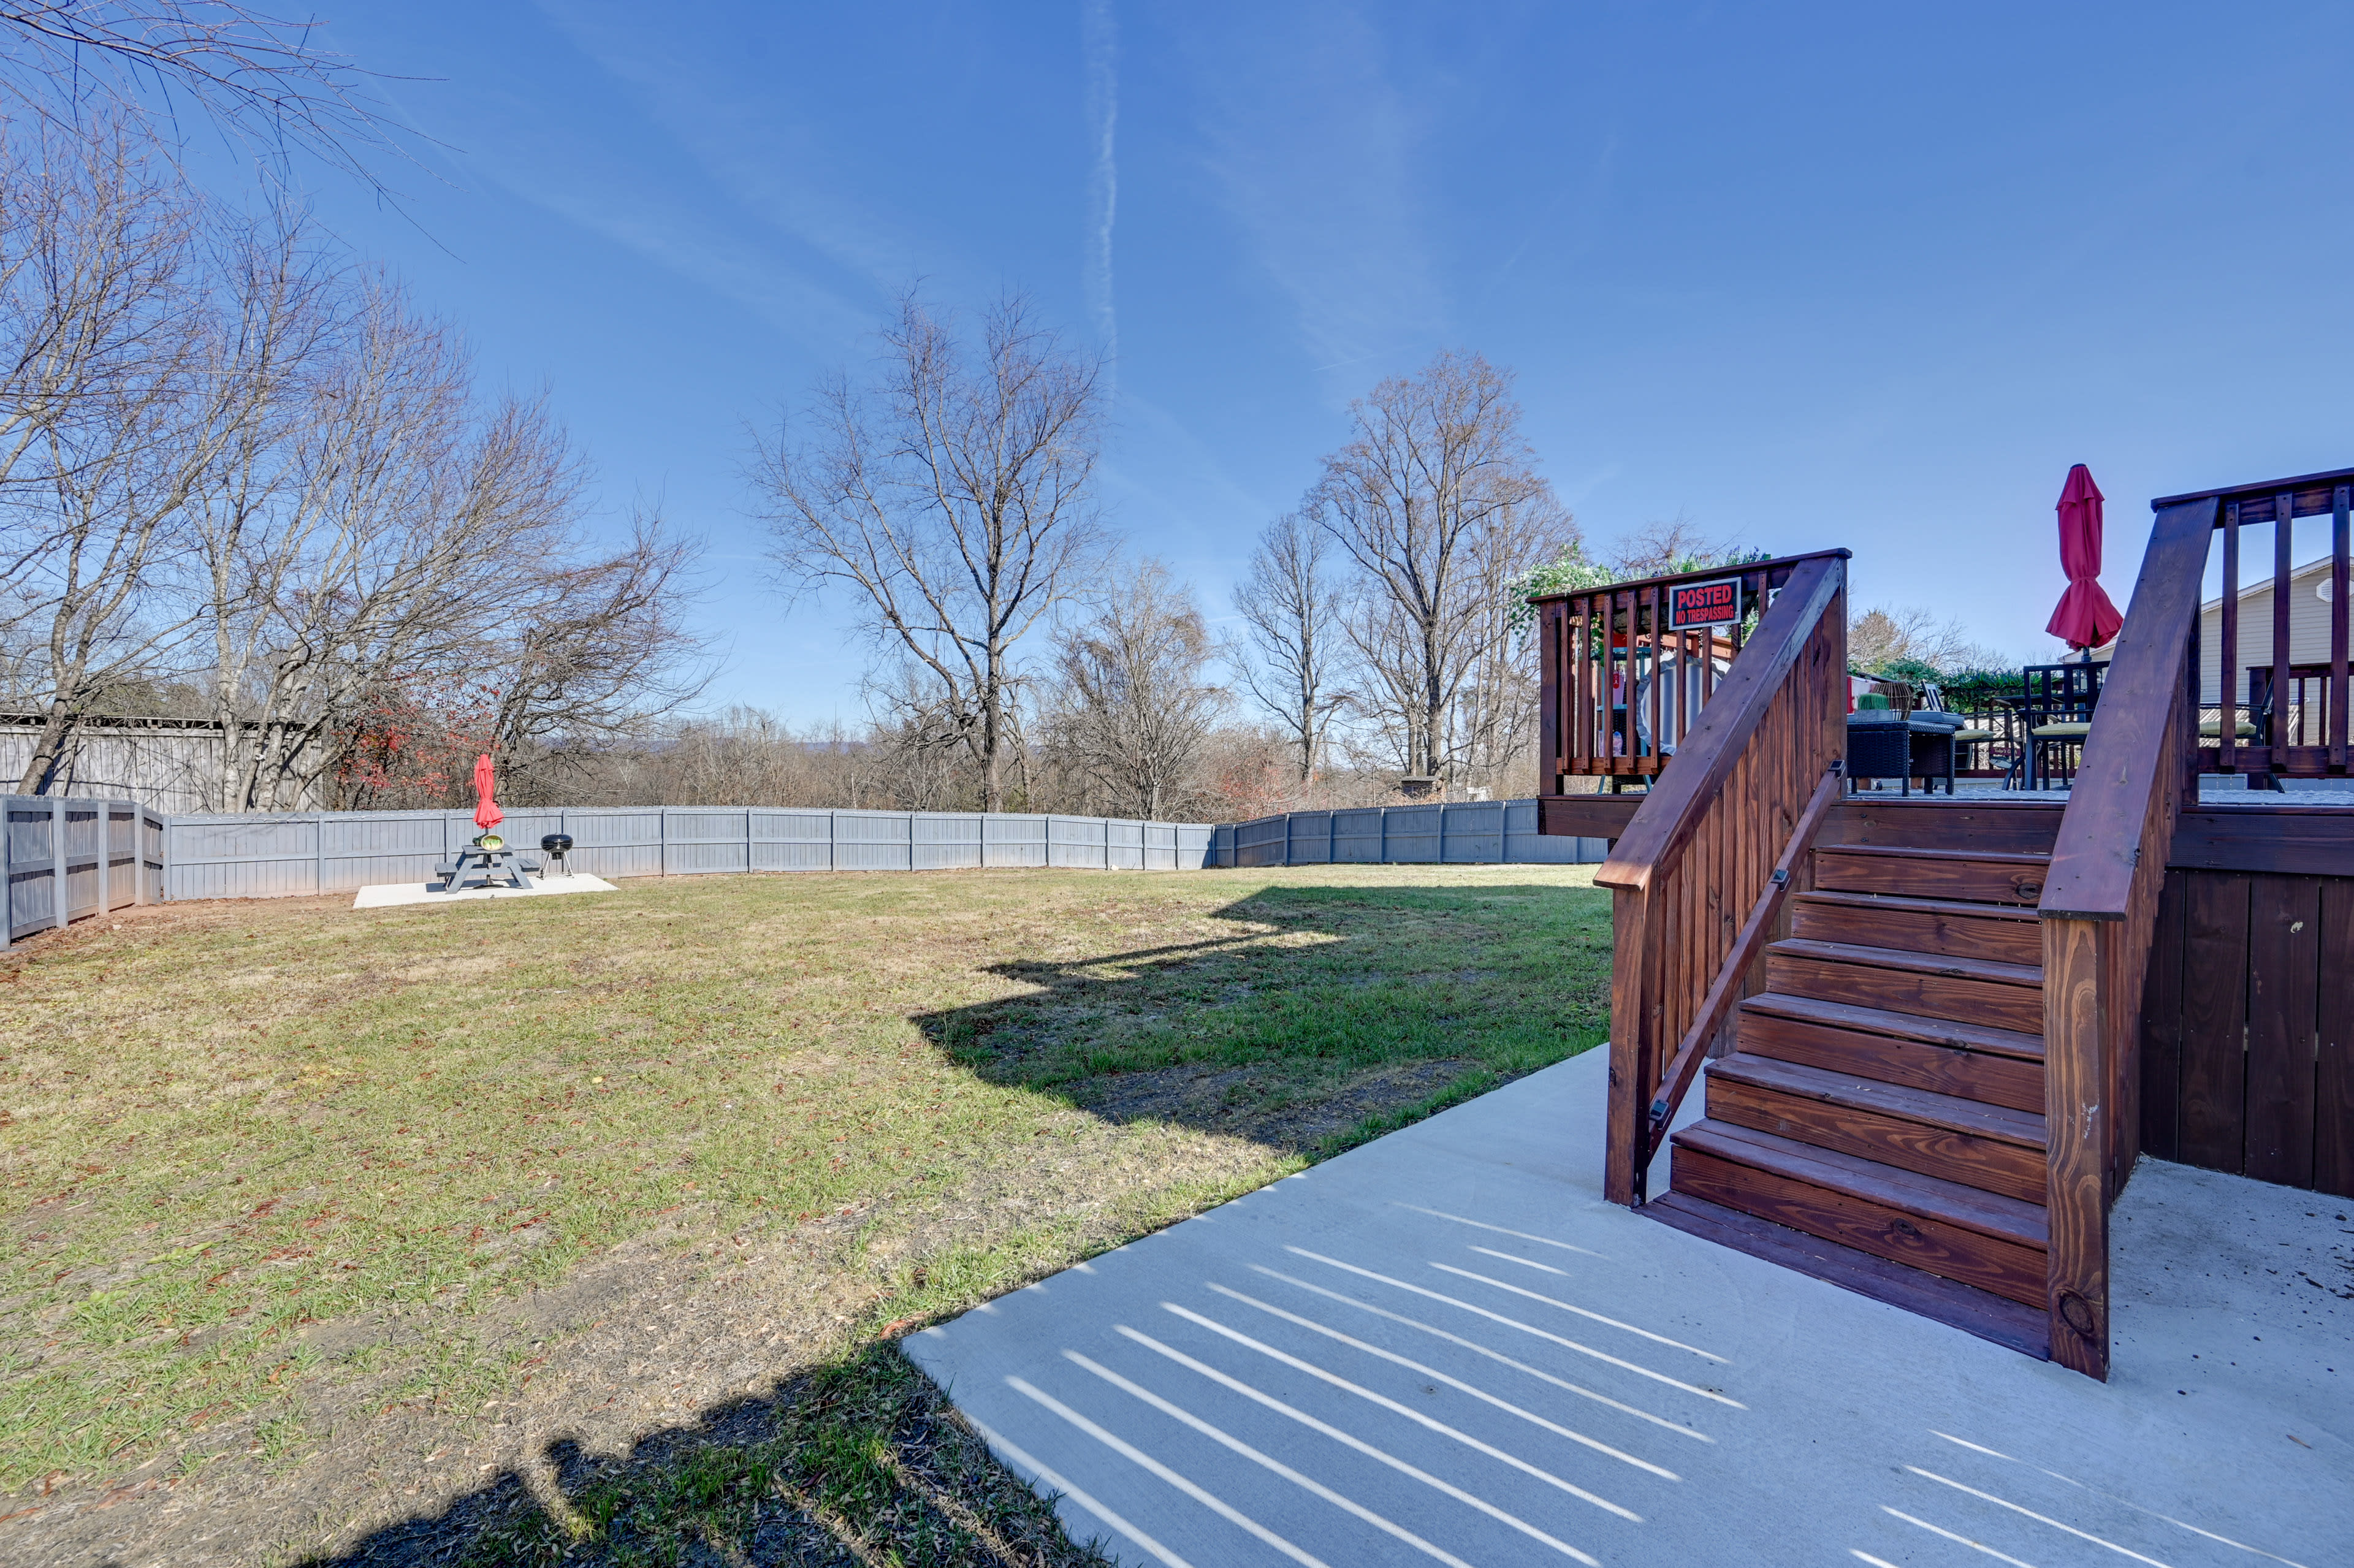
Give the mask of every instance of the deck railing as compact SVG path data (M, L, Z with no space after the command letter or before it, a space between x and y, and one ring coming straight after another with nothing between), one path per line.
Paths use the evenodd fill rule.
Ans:
M1674 1054L1714 1001L1719 1013L1756 988L1749 973L1719 984L1744 929L1828 770L1844 758L1846 550L1759 565L1759 593L1772 600L1669 752L1624 759L1656 764L1655 780L1595 881L1613 890L1615 935L1606 1196L1618 1203L1642 1202L1657 1101ZM1575 725L1607 717L1581 690L1559 697L1608 664L1591 652L1618 622L1629 647L1676 650L1679 632L1668 624L1669 591L1678 583L1707 581L1703 573L1564 598L1590 601L1576 614L1560 600L1544 601L1546 715L1566 714ZM1595 754L1559 745L1550 729L1543 738L1560 774ZM1652 735L1663 735L1670 711L1663 702L1653 709Z
M2264 776L2323 777L2348 773L2349 502L2354 502L2354 468L2158 500L2152 505L2161 515L2183 506L2202 508L2210 531L2221 534L2221 590L2217 646L2211 654L2192 644L2193 665L2201 674L2200 698L2211 734L2200 737L2202 771ZM2296 608L2296 518L2331 518L2328 575L2316 597L2326 602L2327 650L2309 630L2301 649ZM2270 625L2253 652L2242 644L2243 529L2271 524ZM2200 618L2194 602L2191 625L2195 641ZM2262 578L2243 591L2261 591Z
M1770 599L1809 556L1792 556L1532 598L1538 613L1542 673L1540 755L1548 764L1540 780L1540 797L1560 795L1564 776L1648 781L1662 772L1706 710ZM1719 585L1730 601L1729 620L1678 612L1677 589L1691 593Z
M2043 945L2049 1332L2053 1361L2105 1379L2109 1357L2108 1227L2110 1208L2131 1168L2138 1139L2140 1009L2168 855L2178 820L2201 769L2257 765L2226 722L2214 747L2200 745L2201 668L2198 650L2201 585L2217 529L2223 529L2223 690L2230 690L2236 634L2238 525L2247 520L2241 492L2162 499L2059 832L2040 904ZM2336 608L2336 712L2342 714L2346 620L2341 595ZM2275 607L2285 605L2289 554L2285 524L2276 546ZM2336 487L2338 577L2345 573L2345 488ZM2285 615L2275 614L2275 662L2287 665L2289 633ZM2279 501L2281 518L2317 511L2285 491ZM2267 747L2260 767L2279 767L2282 748Z

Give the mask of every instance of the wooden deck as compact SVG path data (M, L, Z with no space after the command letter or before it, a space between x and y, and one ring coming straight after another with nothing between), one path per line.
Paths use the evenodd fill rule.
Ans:
M1757 585L1755 627L1695 715L1670 712L1660 693L1685 691L1674 614L1690 577L1540 603L1549 790L1540 796L1541 831L1615 841L1596 884L1613 889L1616 924L1607 1195L1643 1208L1654 1161L1690 1086L1704 1082L1705 1118L1671 1135L1670 1202L1659 1217L1983 1333L2014 1308L2041 1315L2042 1352L2074 1370L2105 1378L2109 1353L2109 1213L2144 1150L2270 1181L2345 1194L2354 1178L2354 807L2200 799L2201 776L2241 774L2273 791L2282 778L2348 776L2349 471L2162 502L2071 791L1914 798L1844 793L1845 552L1790 558ZM2292 666L2285 608L2295 517L2333 516L2332 657L2327 666ZM2241 675L2234 609L2243 529L2272 524L2275 620L2271 662ZM2197 648L2201 579L2220 543L2225 595L2219 691L2203 692ZM1635 798L1571 793L1580 776L1618 770L1631 737L1657 749L1650 789ZM1630 681L1650 669L1649 730ZM1992 1336L2033 1351L2038 1338L2013 1326Z

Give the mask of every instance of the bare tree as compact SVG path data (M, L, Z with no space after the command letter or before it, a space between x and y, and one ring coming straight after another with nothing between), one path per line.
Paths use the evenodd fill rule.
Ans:
M839 374L820 383L803 417L814 439L797 442L790 428L758 444L753 478L766 496L776 559L793 589L848 588L864 629L887 656L902 659L923 678L917 704L961 746L977 775L981 809L1002 810L1017 726L1015 651L1100 557L1102 546L1093 487L1102 423L1101 361L1079 355L1037 321L1027 301L1009 296L983 316L978 344L969 345L911 291L883 334L882 371L872 388L859 389Z
M1674 518L1649 522L1622 538L1609 556L1609 565L1624 578L1640 578L1702 569L1734 556L1738 546L1732 541L1712 539L1688 515L1679 513Z
M431 800L483 748L519 772L517 789L694 694L703 681L683 619L693 547L642 517L620 549L599 546L588 532L585 468L540 399L477 400L464 346L450 328L415 314L398 289L377 278L313 280L282 265L252 269L249 338L282 341L261 413L247 421L190 510L201 567L198 612L211 638L206 684L225 737L214 805L225 810L288 807L302 798Z
M1275 519L1262 533L1244 581L1235 590L1235 606L1245 620L1248 657L1239 662L1244 683L1256 701L1288 732L1298 755L1298 779L1303 785L1314 780L1328 730L1347 697L1339 685L1339 656L1344 647L1341 625L1348 591L1330 563L1331 535L1294 513Z
M11 592L11 640L17 644L25 691L45 721L17 788L27 793L44 789L72 745L76 727L110 688L143 676L191 622L167 594L185 551L183 510L237 419L248 391L235 374L222 374L203 279L201 208L117 130L9 160L0 195L0 243L12 258L0 319L0 567Z
M1206 736L1229 699L1206 675L1216 651L1190 590L1172 583L1164 566L1150 558L1090 598L1091 615L1058 637L1057 683L1047 746L1093 785L1096 800L1114 813L1156 820L1186 801L1186 788Z
M1870 609L1851 621L1849 632L1850 662L1859 669L1876 669L1898 662L1916 662L1944 673L1967 668L1999 668L2016 662L2004 654L1974 641L1957 618L1940 622L1933 611L1919 606L1893 608L1882 606Z
M407 157L388 128L386 107L366 90L370 75L320 44L320 19L274 17L228 0L67 0L63 3L26 4L0 4L0 79L36 116L76 134L90 121L141 123L170 143L180 140L179 116L185 108L210 122L228 142L282 174L292 154L306 154L386 193L372 163L384 156Z
M1523 573L1570 550L1579 538L1575 525L1535 469L1507 376L1478 355L1447 352L1415 376L1388 378L1352 407L1354 439L1329 458L1310 498L1310 515L1341 545L1365 581L1360 609L1350 622L1350 638L1368 676L1368 704L1387 717L1400 765L1409 773L1452 779L1477 762L1471 742L1483 726L1450 723L1458 705L1494 666L1511 630L1508 585Z

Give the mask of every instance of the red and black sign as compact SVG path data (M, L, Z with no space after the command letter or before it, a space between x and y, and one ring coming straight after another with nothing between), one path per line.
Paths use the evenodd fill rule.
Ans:
M1742 618L1742 584L1738 577L1702 582L1675 585L1670 588L1669 629L1681 630L1737 623Z

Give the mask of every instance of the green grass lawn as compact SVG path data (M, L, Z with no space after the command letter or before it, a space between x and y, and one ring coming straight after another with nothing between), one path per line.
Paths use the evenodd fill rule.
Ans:
M1585 868L1433 867L1140 874L1017 872L638 880L608 895L357 912L318 899L138 910L0 957L1 1162L9 1243L0 1296L0 1492L23 1498L142 1476L254 1475L239 1495L302 1492L313 1514L366 1521L386 1501L336 1503L343 1456L371 1429L473 1434L498 1405L536 1410L588 1341L562 1328L502 1335L503 1314L637 1246L673 1290L763 1246L797 1254L824 1299L769 1354L787 1391L765 1430L613 1468L504 1520L475 1554L535 1560L577 1548L623 1559L745 1530L769 1499L859 1548L919 1561L988 1561L987 1539L1042 1528L1026 1500L988 1478L881 1336L969 1305L1599 1041L1607 1009L1608 906ZM906 1454L917 1428L977 1489L961 1502ZM455 1485L426 1455L413 1497L440 1507Z

